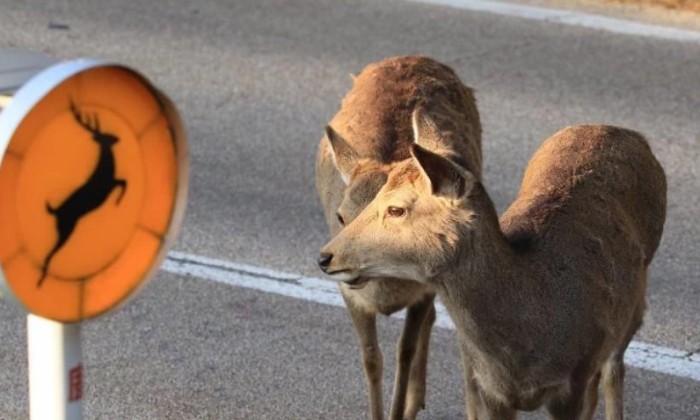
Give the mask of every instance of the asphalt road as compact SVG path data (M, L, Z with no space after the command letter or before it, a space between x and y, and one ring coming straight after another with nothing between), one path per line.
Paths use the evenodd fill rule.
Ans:
M664 238L652 267L649 284L649 310L636 340L694 352L700 351L700 184L700 59L700 45L607 33L587 29L399 1L240 1L124 0L27 1L3 0L0 6L0 47L33 48L64 58L88 56L119 61L140 69L173 98L182 110L189 131L192 160L190 203L177 250L318 277L314 261L327 236L315 194L313 164L317 142L351 82L348 74L386 56L421 53L452 65L465 82L475 88L484 127L485 184L500 211L515 197L526 161L542 140L568 124L590 122L628 126L647 135L669 178L669 206ZM345 310L162 272L137 299L116 313L86 325L84 332L87 388L86 418L102 419L365 419L366 395L354 334ZM700 419L700 382L630 368L626 391L629 419ZM24 315L4 302L0 306L0 419L27 418ZM428 399L424 419L463 418L462 380L453 331L435 330L430 358ZM381 322L387 402L393 369L392 354L401 321L388 319Z

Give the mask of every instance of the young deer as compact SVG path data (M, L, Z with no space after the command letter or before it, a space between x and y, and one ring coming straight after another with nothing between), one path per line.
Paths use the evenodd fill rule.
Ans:
M399 57L385 60L367 66L355 80L340 109L326 129L326 136L321 139L317 159L317 188L331 234L335 236L370 203L387 179L387 174L410 157L410 148L414 137L411 121L411 111L418 106L445 117L437 121L451 131L424 146L471 167L477 178L481 172L481 129L479 117L471 89L463 85L453 71L446 66L424 57ZM390 419L413 419L424 405L427 357L430 333L435 317L433 286L423 283L380 278L370 280L356 275L351 281L340 284L340 290L355 326L361 349L362 360L368 386L371 416L374 420L383 419L381 382L383 365L376 330L376 314L388 315L407 307L405 326L397 347L397 365ZM328 267L322 258L319 263L324 272L338 276L342 274ZM395 272L392 276L406 279L405 273ZM434 131L435 127L425 126L426 133Z
M552 419L591 419L596 408L599 379L603 379L608 420L623 419L623 354L643 319L648 267L659 244L665 218L666 185L664 172L643 137L635 132L611 126L577 126L564 129L546 141L534 155L525 173L519 196L499 221L490 197L469 167L422 148L423 137L411 150L412 158L396 165L374 200L324 248L321 255L336 278L349 283L360 276L410 279L436 288L457 327L466 380L468 418L515 419L517 410L534 410L544 403ZM415 119L420 135L429 118L420 113Z

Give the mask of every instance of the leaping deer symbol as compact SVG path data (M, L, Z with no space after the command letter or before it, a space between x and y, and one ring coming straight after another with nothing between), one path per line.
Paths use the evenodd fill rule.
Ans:
M41 286L47 275L50 263L55 254L61 249L71 236L77 224L82 217L103 205L115 188L122 188L115 205L119 204L126 192L127 186L126 180L115 178L115 160L112 148L119 140L115 135L101 131L98 114L83 116L75 104L71 100L70 109L77 123L91 134L92 140L99 144L99 157L95 168L86 182L76 190L58 207L52 207L50 203L46 202L46 209L48 213L55 217L58 234L58 239L44 261L41 276L36 287Z

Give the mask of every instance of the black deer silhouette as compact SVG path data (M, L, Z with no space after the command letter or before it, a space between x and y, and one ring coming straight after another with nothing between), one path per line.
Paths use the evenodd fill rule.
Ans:
M58 239L46 258L42 270L42 274L36 287L40 287L45 279L52 259L70 237L80 219L87 214L103 205L113 190L118 187L122 190L115 203L118 205L126 192L127 186L126 180L115 178L115 160L112 148L120 139L114 135L102 132L97 114L89 115L84 118L75 103L71 102L70 109L77 123L92 134L92 138L99 146L99 157L95 168L87 181L74 192L59 206L54 208L47 201L46 206L47 212L55 217L58 234Z

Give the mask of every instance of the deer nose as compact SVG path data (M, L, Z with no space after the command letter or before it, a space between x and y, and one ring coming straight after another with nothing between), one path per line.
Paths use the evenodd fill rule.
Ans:
M319 266L324 273L327 272L328 268L333 257L333 254L329 253L321 253L317 261Z

